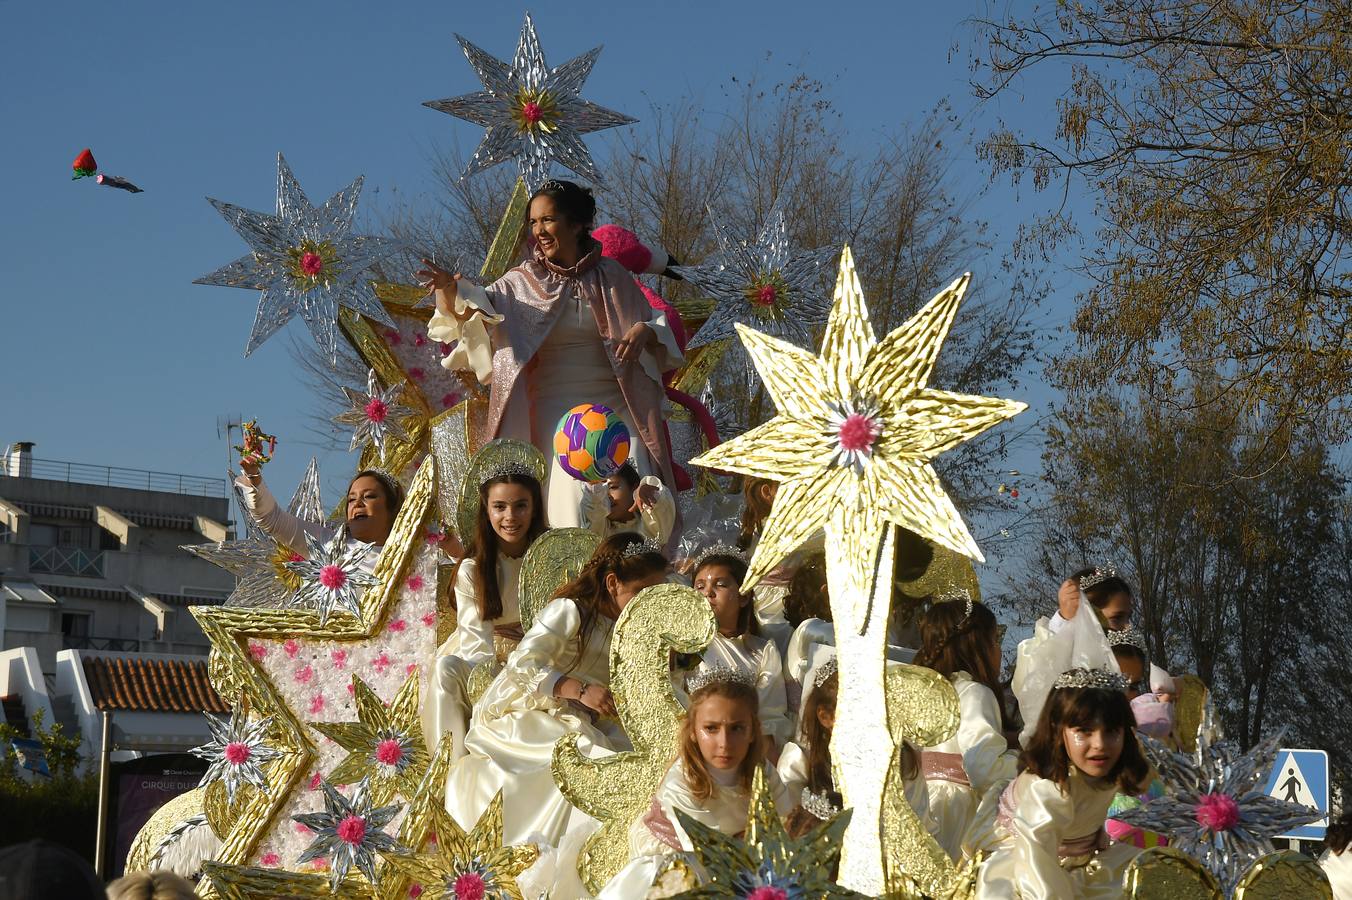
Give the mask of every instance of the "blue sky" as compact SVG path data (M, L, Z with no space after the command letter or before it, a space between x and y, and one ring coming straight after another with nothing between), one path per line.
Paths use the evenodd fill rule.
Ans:
M349 458L311 445L303 420L313 401L297 377L284 334L273 338L246 360L242 355L258 296L252 291L193 285L192 280L243 254L246 246L203 198L211 196L259 210L274 209L275 155L281 150L316 204L364 173L367 204L394 189L416 196L436 190L427 160L431 149L456 137L465 148L475 144L479 129L421 106L421 101L471 92L479 83L451 37L456 31L498 56L511 57L526 7L506 3L250 1L226 3L0 3L0 169L5 179L0 231L5 389L0 395L0 443L33 439L38 457L206 475L220 474L227 456L216 418L243 412L282 437L270 478L288 495L309 455L320 452L328 498L341 489ZM780 73L787 63L829 80L852 146L864 147L884 131L919 117L945 95L963 115L989 118L994 114L1047 131L1050 95L1002 97L999 108L972 112L967 63L972 34L963 21L983 4L839 3L767 3L757 3L550 3L531 10L551 65L603 43L605 48L583 94L601 105L642 117L649 104L690 93L716 104L729 77ZM89 145L104 171L129 178L146 190L135 196L69 179L70 161ZM972 212L1009 230L1043 200L1000 190ZM1074 283L1066 276L1043 314L1048 327L1065 323ZM958 161L973 189L984 183L985 173L967 150ZM1030 383L1023 399L1045 405L1046 389Z

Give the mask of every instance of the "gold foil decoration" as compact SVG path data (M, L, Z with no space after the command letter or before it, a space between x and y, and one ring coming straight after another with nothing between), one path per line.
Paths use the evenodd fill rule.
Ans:
M646 809L678 751L678 725L685 712L672 693L669 652L698 653L712 640L716 624L707 599L682 585L664 584L644 589L623 609L615 625L610 647L610 683L620 722L635 749L597 759L585 758L577 748L577 734L564 736L554 745L552 775L567 801L601 822L601 828L587 839L580 853L577 870L584 884L594 893L623 868L629 858L628 828Z
M1255 862L1236 886L1233 900L1332 900L1333 896L1331 885L1321 866L1313 858L1294 851L1284 851L1266 855Z
M863 896L838 884L834 872L843 833L852 815L848 809L814 828L798 840L787 834L765 782L764 769L759 767L754 775L746 830L741 837L727 835L694 819L679 809L674 810L681 825L688 835L709 880L704 886L676 895L680 898L746 898L758 887L777 888L779 895L797 898L833 898L837 900L862 900Z
M243 783L237 787L234 802L230 802L225 783L219 780L211 783L204 789L202 799L202 812L206 815L208 823L219 838L224 839L233 826L241 811L247 808L257 791L253 784Z
M1172 675L1177 691L1175 702L1175 724L1173 732L1182 751L1189 754L1193 753L1196 749L1198 731L1203 719L1208 700L1209 690L1200 678L1193 674Z
M305 893L308 875L242 868L285 805L292 791L302 788L315 757L305 726L305 716L289 707L245 646L251 636L281 640L292 637L359 642L380 632L386 624L414 557L424 543L424 522L433 505L435 486L435 463L428 458L419 469L373 571L378 583L362 595L362 617L334 617L321 627L317 613L303 608L273 609L197 606L189 608L229 673L228 678L258 715L273 718L273 746L282 754L267 767L268 790L253 792L239 808L208 875L210 881L198 887L202 898L246 896L311 896ZM275 885L283 875L299 879L300 888L272 891L259 885ZM328 896L328 880L317 876L312 881L322 892L313 896ZM348 896L371 896L368 888ZM382 896L395 897L386 887L382 885ZM221 884L235 884L228 892Z
M685 364L673 384L675 389L697 397L708 382L713 372L731 345L731 340L722 340L687 351Z
M172 798L157 809L138 832L131 845L124 867L127 873L150 870L152 858L160 846L173 830L193 817L202 814L204 789L198 787Z
M518 178L480 273L480 277L486 286L497 280L517 264L519 251L524 235L530 195L523 180Z
M459 404L433 418L430 424L430 438L431 452L437 459L438 487L437 495L439 519L449 527L459 529L459 513L461 492L473 454L469 420L469 400L462 400Z
M239 701L241 686L225 656L221 650L213 645L208 654L208 678L213 688L226 704L232 707Z
M1144 851L1133 860L1125 872L1124 885L1125 895L1133 900L1223 900L1223 894L1214 876L1198 861L1171 847L1156 847Z
M322 874L299 873L269 868L233 866L212 861L203 863L204 879L197 885L197 897L218 897L224 900L276 900L280 898L300 898L304 900L376 900L376 896L368 882L351 877L343 881L336 891L331 891L328 878ZM383 897L395 896L382 891Z
M956 691L947 679L931 669L898 663L889 663L885 675L888 728L894 742L893 761L887 776L880 828L886 892L889 897L923 893L932 897L966 897L971 895L975 868L959 869L929 834L905 799L902 753L906 743L916 747L934 746L950 739L959 727L960 713Z
M334 784L355 784L368 776L372 805L378 807L389 805L398 793L408 800L416 793L419 782L430 762L421 725L418 675L416 671L410 674L387 706L358 675L352 675L353 696L358 718L357 722L313 722L310 727L348 751L348 756L328 774L327 780ZM403 767L383 765L375 760L375 748L383 739L395 739L409 744L403 752L407 762Z
M553 597L556 591L579 574L603 539L587 528L561 528L551 530L540 536L525 553L519 575L519 590L520 624L523 632L529 631L536 616Z
M437 613L437 630L436 641L439 648L455 629L458 621L458 613L455 605L454 584L459 564L442 562L438 564L437 573L438 580L436 597Z
M490 441L473 455L460 486L457 517L453 523L463 544L468 548L474 540L480 501L480 489L483 483L504 467L522 467L543 486L548 469L548 462L542 452L532 444L512 439L500 438ZM544 510L536 510L534 514L544 516Z
M897 586L907 595L917 598L940 595L948 591L958 589L966 590L975 602L981 600L980 584L971 559L942 546L929 542L935 556L922 575L916 579L898 581Z
M1026 404L933 389L926 385L971 276L963 275L931 300L907 322L880 341L875 338L849 246L842 251L834 300L819 356L738 323L737 331L777 408L775 418L697 457L696 465L779 481L780 487L743 585L750 589L818 530L825 529L827 558L843 562L827 570L841 671L841 685L833 747L839 750L840 790L856 814L845 838L840 881L858 891L878 896L885 886L879 823L892 749L883 694L886 629L891 597L896 525L936 544L979 560L981 554L929 461L1019 412Z

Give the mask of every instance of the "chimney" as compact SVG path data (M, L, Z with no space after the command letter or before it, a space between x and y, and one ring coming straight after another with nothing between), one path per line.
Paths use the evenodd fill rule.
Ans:
M21 477L28 478L32 477L32 450L35 445L34 442L21 441L12 444L6 457L4 474L13 477Z

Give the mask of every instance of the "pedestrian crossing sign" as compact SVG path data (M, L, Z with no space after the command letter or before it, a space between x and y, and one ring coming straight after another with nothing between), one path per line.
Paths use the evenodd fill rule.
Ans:
M1326 751L1284 748L1277 751L1273 770L1265 792L1279 801L1299 803L1325 814L1323 819L1275 836L1279 838L1318 841L1324 839L1329 822L1329 763Z

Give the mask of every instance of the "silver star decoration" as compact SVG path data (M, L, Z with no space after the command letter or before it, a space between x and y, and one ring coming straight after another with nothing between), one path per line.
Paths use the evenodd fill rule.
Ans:
M515 56L510 66L458 35L454 35L483 84L482 92L427 102L422 104L487 128L486 133L461 178L465 178L515 157L527 190L536 190L549 176L550 166L556 161L596 185L602 181L581 135L637 121L631 118L580 98L580 91L601 51L600 46L552 69L547 66L530 14L526 15Z
M1234 742L1226 741L1209 701L1198 731L1197 747L1191 755L1173 751L1154 739L1138 734L1143 747L1165 786L1165 795L1113 816L1116 820L1169 837L1170 845L1198 861L1215 876L1226 896L1231 896L1238 881L1256 860L1274 850L1270 839L1293 828L1321 819L1323 814L1298 804L1283 802L1266 794L1264 789L1283 735L1278 732L1243 754ZM1225 830L1214 830L1198 821L1198 808L1204 797L1221 795L1237 814L1237 823Z
M271 718L263 718L250 723L241 706L235 706L229 721L209 715L205 717L213 740L189 751L193 755L209 761L210 765L200 784L204 786L219 780L224 782L228 801L231 805L239 788L246 782L261 790L267 790L268 784L262 770L263 764L282 754L264 742L271 725Z
M374 548L374 544L348 540L347 527L343 526L326 542L306 533L307 558L286 563L284 567L302 577L302 585L295 593L292 601L294 605L311 607L318 612L321 628L336 608L361 618L360 598L362 590L376 585L379 581L361 565L363 561Z
M352 867L356 867L373 887L379 883L374 861L378 852L409 852L382 830L400 810L399 804L373 808L370 797L368 780L364 778L353 789L350 801L326 781L320 781L326 811L294 815L292 819L316 832L313 841L297 860L301 863L328 856L331 891L336 892Z
M832 301L823 289L823 269L839 251L829 246L804 252L790 245L783 209L777 205L767 218L756 244L734 241L710 206L710 222L720 248L718 255L700 265L674 266L673 270L712 297L716 303L710 316L688 343L688 350L735 337L735 325L740 322L768 335L810 349L812 330L826 321Z
M395 239L351 234L363 177L359 177L317 209L310 203L281 154L278 155L277 214L262 213L207 198L252 248L252 252L194 283L262 290L254 325L244 352L246 357L299 312L324 354L336 364L339 307L346 307L392 327L394 322L377 298L364 273L369 267L403 246Z
M279 566L290 558L291 554L266 534L248 512L239 487L234 486L245 527L245 539L204 544L182 545L181 549L225 569L236 576L236 586L225 602L227 606L253 608L281 608L293 592L278 579ZM325 517L320 498L320 481L316 459L312 458L303 478L288 506L289 513L305 523L320 524ZM234 485L235 475L230 471L227 479Z
M343 386L342 389L352 407L332 419L334 423L355 426L349 450L355 450L369 441L375 444L383 462L386 456L386 444L389 439L408 441L409 435L399 420L414 414L412 409L397 402L405 384L401 381L382 391L375 372L372 368L368 373L367 389L365 393Z

